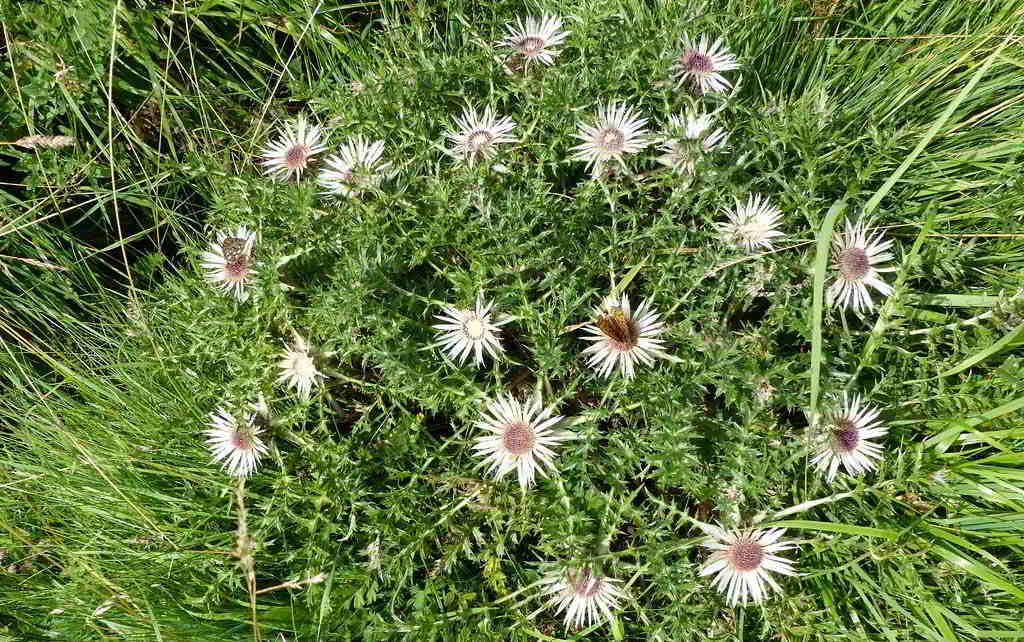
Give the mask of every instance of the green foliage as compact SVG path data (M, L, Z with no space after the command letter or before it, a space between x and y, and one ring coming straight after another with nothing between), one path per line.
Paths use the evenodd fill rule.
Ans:
M493 44L516 17L544 11L521 3L301 3L281 0L0 2L4 17L0 137L9 142L31 134L74 134L79 144L63 150L4 148L0 261L3 397L0 436L0 635L18 639L297 640L769 639L814 640L1020 639L1024 489L1021 424L1024 261L1020 55L1004 38L1022 28L1018 2L854 2L598 3L553 6L573 32L553 66L508 75ZM666 171L649 151L627 158L630 170L596 182L570 155L577 123L609 99L629 100L659 128L686 106L711 110L730 135L727 152L703 157L693 178ZM397 175L361 200L327 200L311 180L274 184L259 171L259 151L280 124L299 112L327 124L331 147L356 134L384 141ZM482 400L504 392L534 394L572 418L579 438L558 448L557 473L522 494L514 480L488 478L471 449ZM799 571L764 607L729 608L697 570L706 557L695 521L731 527L773 523L788 526ZM896 292L865 320L815 303L815 276L822 276L832 207L838 224L868 208L897 246ZM670 355L630 381L598 379L586 365L578 326L613 287L651 301L666 319ZM890 427L878 471L828 485L809 464L808 418L846 389L865 393ZM569 632L538 592L543 571L563 563L591 563L624 582L629 594L615 624ZM515 321L502 328L506 357L479 370L456 367L432 347L434 316L444 304L470 305L481 291ZM210 461L201 433L214 407L239 410L262 397L271 409L270 452L242 490ZM672 87L668 73L682 33L721 35L742 63L736 95L698 98ZM513 117L520 139L496 159L506 170L461 167L445 154L443 133L467 102ZM219 231L241 224L258 230L258 272L244 304L216 292L203 279L199 258ZM744 255L721 244L713 224L749 193L765 194L785 213L777 252ZM308 401L276 384L278 356L295 331L315 345L326 378Z

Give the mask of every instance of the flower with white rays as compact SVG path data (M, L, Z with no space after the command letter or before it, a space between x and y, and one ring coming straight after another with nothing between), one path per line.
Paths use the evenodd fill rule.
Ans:
M701 154L710 152L724 144L727 138L726 132L720 128L712 130L714 122L713 116L709 114L696 115L691 113L669 115L669 132L679 132L682 137L670 137L663 140L658 148L665 153L656 160L662 164L680 173L693 174L695 170L695 163Z
M473 450L485 459L479 465L486 466L495 479L499 479L513 470L517 471L519 484L523 493L533 485L536 471L546 477L545 467L554 470L553 458L557 455L551 448L564 441L575 438L575 433L555 429L565 417L552 415L553 407L543 408L539 394L528 401L520 401L511 396L507 395L488 401L475 426L486 433L477 438Z
M564 41L571 31L561 31L563 22L561 18L544 14L540 19L530 17L525 19L518 18L516 24L505 24L509 34L496 44L511 48L514 54L522 58L524 71L528 67L530 62L535 61L545 65L552 65L554 59L560 52L554 49Z
M633 313L628 296L623 294L620 300L609 296L593 312L595 321L583 328L591 335L583 338L593 343L584 350L584 354L590 354L588 365L596 369L598 376L608 377L618 365L621 374L631 379L635 373L635 366L638 362L651 366L655 357L669 358L663 349L663 341L657 338L664 330L664 324L659 319L660 315L651 308L648 300L643 300Z
M731 84L721 73L737 69L739 66L735 56L723 45L720 38L711 43L705 35L701 35L699 39L692 39L685 35L680 39L683 49L671 71L679 87L689 83L698 95L721 92L730 88Z
M259 407L250 413L244 424L240 423L234 415L221 406L210 415L210 426L205 432L208 447L212 454L214 462L222 462L222 469L235 476L246 476L254 472L262 455L267 454L267 448L259 436L263 431L262 425L267 422Z
M446 131L445 136L453 144L448 154L464 160L472 167L475 162L487 160L494 155L496 145L517 142L517 138L509 133L517 126L509 116L498 118L488 105L480 115L473 107L466 106L461 117L456 119L456 128Z
M252 276L254 272L252 253L257 237L256 232L251 232L244 226L239 226L235 231L230 230L219 233L216 241L212 243L210 249L202 254L202 266L206 273L206 279L216 287L227 293L231 293L241 301L246 300L248 294L245 288L246 280Z
M262 151L264 172L279 180L286 180L293 175L299 179L313 157L327 148L321 141L323 132L320 125L308 122L304 115L299 115L295 123L282 127L276 140L266 146Z
M870 440L886 434L888 430L878 418L880 411L866 403L860 395L848 395L844 393L842 406L831 414L816 455L812 458L811 463L826 474L829 482L833 481L841 464L849 475L859 475L876 468L876 460L881 458L882 446Z
M574 152L572 159L586 162L594 177L598 176L606 163L610 161L615 161L623 164L623 156L641 151L652 143L644 127L648 119L641 117L640 112L623 103L613 101L598 108L596 124L578 123L578 133L572 136L584 141L570 150Z
M711 584L725 595L729 605L746 604L749 598L755 603L763 601L772 590L781 591L780 587L770 574L774 572L790 576L796 575L791 561L776 554L796 547L795 543L779 539L786 532L783 528L760 530L740 530L726 531L712 526L710 537L702 544L713 551L700 570L700 576L716 575Z
M342 145L337 154L327 158L324 166L317 178L318 184L324 189L324 194L346 197L357 197L366 191L377 186L387 177L391 163L381 161L384 150L384 141L369 141L358 135Z
M504 352L500 340L500 326L513 321L512 317L500 318L493 310L494 302L485 302L482 295L479 295L474 309L462 309L452 306L443 306L443 314L434 316L443 323L431 326L438 331L436 346L441 346L451 359L461 364L465 362L471 353L475 354L474 364L478 367L482 365L484 352L496 360Z
M857 313L873 308L873 303L868 288L870 286L886 297L893 289L880 277L880 273L895 271L895 267L880 267L894 257L888 250L892 244L891 240L882 240L882 233L878 232L872 235L869 222L864 219L854 223L848 218L845 225L845 233L837 234L833 237L832 256L833 266L836 271L835 282L828 288L827 295L829 303L852 309Z
M286 346L278 365L280 373L276 383L282 383L287 387L296 389L303 399L308 398L311 389L323 375L319 372L311 355L308 343L299 334L294 334L292 344Z
M746 205L736 199L736 209L727 211L728 221L716 224L723 240L732 246L741 248L748 252L752 252L759 248L771 250L773 246L773 239L785 235L778 228L782 213L769 202L767 198L755 194L748 197Z
M557 606L557 613L565 612L564 619L566 628L581 628L592 624L603 618L609 622L613 619L612 610L621 609L620 600L626 599L626 593L615 585L622 581L605 576L601 578L588 568L569 568L546 573L542 580L544 587L544 594L552 596L548 604Z

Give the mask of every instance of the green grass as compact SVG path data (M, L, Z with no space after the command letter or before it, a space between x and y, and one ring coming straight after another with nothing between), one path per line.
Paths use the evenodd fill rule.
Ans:
M1024 96L1021 3L895 1L668 3L319 3L278 0L1 2L0 141L35 134L74 134L77 146L60 150L0 148L0 366L5 390L0 405L0 639L117 640L1022 640L1024 516L1024 298ZM610 98L629 99L658 127L685 105L713 108L730 135L729 151L708 158L691 181L660 170L650 150L627 160L635 174L595 183L570 155L576 123ZM399 174L368 199L337 204L318 197L314 182L272 184L254 162L278 122L301 112L329 122L331 146L356 133L382 140ZM559 448L556 474L522 495L514 480L485 477L470 449L481 399L503 392L541 393L574 421L580 438ZM703 523L786 525L800 572L762 607L730 608L699 574ZM614 286L666 312L671 355L630 382L600 380L585 366L578 325ZM896 292L863 320L824 305L832 225L869 212L897 243ZM883 409L885 457L876 472L827 484L809 464L807 421L845 390L860 391ZM481 289L517 320L505 328L506 359L478 370L454 367L429 347L439 304L470 304ZM552 564L592 563L625 583L630 594L615 622L572 632L539 595L539 578ZM274 416L270 455L242 487L210 463L201 432L215 406L239 407L264 396ZM467 100L514 117L521 140L500 157L509 173L461 169L442 153L443 132ZM672 88L667 73L683 32L722 35L743 63L734 97L696 99ZM246 304L218 295L202 280L198 257L220 229L243 223L259 229L262 269ZM507 22L548 9L566 17L571 34L554 66L523 77L504 74L492 46ZM778 251L749 258L721 246L712 225L735 198L765 193L786 213ZM275 384L277 355L294 328L328 354L326 383L307 403ZM323 573L323 582L281 587Z

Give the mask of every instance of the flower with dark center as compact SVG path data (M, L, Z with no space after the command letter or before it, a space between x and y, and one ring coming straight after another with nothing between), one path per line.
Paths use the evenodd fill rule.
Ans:
M729 89L732 85L721 73L738 69L739 66L735 56L729 52L720 38L712 44L704 34L694 41L684 35L681 39L682 51L676 64L672 67L671 72L679 87L690 85L698 95L721 92Z
M892 288L879 275L883 272L895 271L896 267L885 267L881 266L893 258L892 253L888 251L892 244L891 240L883 240L881 231L873 234L868 221L863 219L855 223L847 219L844 233L836 234L833 239L832 258L833 268L836 272L835 280L827 290L827 298L830 304L852 309L856 313L871 309L874 305L869 292L869 286L885 296L892 292Z
M512 317L499 318L493 311L493 302L486 302L479 294L475 308L463 309L452 306L445 306L441 315L434 316L443 323L432 326L438 333L437 341L432 347L440 346L451 359L460 364L465 362L471 353L475 355L474 364L478 367L483 364L483 357L485 353L497 360L504 350L500 342L500 326L513 321Z
M282 126L276 140L265 147L262 152L264 171L275 179L284 180L294 175L297 180L301 175L315 155L327 148L321 141L323 132L319 125L309 123L304 115L300 115L294 124Z
M508 35L497 42L498 45L510 48L514 54L522 59L522 65L524 72L532 61L536 61L544 65L552 65L554 58L560 52L554 48L562 43L571 31L561 31L562 19L544 14L540 19L534 18L518 18L516 25L507 24Z
M209 249L202 254L202 266L206 274L206 279L216 287L233 295L241 301L246 300L248 294L245 288L246 281L253 276L252 250L257 237L244 226L239 226L236 230L221 232L216 241L212 243Z
M638 362L650 366L655 358L668 358L663 349L663 341L657 338L664 330L664 324L659 320L660 315L651 308L647 300L642 301L634 313L627 295L623 294L619 299L608 297L593 311L594 321L583 328L591 335L583 338L593 343L584 350L584 354L590 354L588 365L596 369L598 376L607 377L618 368L623 376L631 379L635 374L635 367Z
M388 171L392 163L381 161L385 147L383 141L368 141L358 134L341 145L337 154L331 156L326 159L324 168L319 173L317 181L326 196L354 198L377 186L390 175Z
M480 115L473 107L467 106L464 110L462 116L456 119L455 128L447 131L444 136L453 144L447 153L471 166L478 162L490 159L496 151L496 145L518 142L517 138L509 133L516 127L516 123L509 117L498 118L488 105Z
M554 470L553 458L557 455L551 448L575 437L574 433L555 429L565 418L553 415L553 408L543 408L539 396L535 396L531 401L522 402L511 396L504 396L487 402L485 410L475 425L486 433L477 438L473 450L483 458L480 466L486 466L495 479L500 479L513 470L517 471L519 484L523 493L534 483L535 473L546 476L545 468Z
M263 430L258 421L259 411L252 412L244 423L239 422L235 416L222 406L210 415L210 426L205 432L208 446L215 462L222 462L222 469L235 476L246 476L254 472L262 455L267 454L267 447L260 438Z
M841 465L849 475L859 475L874 469L877 461L881 458L882 447L871 440L886 434L888 430L878 418L881 411L865 403L861 395L848 395L844 393L842 405L832 413L820 436L816 455L812 458L811 463L826 474L829 482L834 480Z
M711 114L697 114L689 111L676 115L670 115L668 126L669 135L659 145L659 149L665 153L656 160L662 164L680 173L693 175L697 162L702 154L706 154L725 144L728 135L721 129L712 129L714 120Z
M723 240L731 245L752 253L760 247L770 251L773 246L773 239L784 235L777 229L782 215L781 211L774 207L767 199L758 194L750 195L745 205L736 199L735 209L727 211L728 221L715 224Z
M747 603L748 599L756 603L763 601L771 590L780 591L780 587L770 574L774 572L786 575L795 575L791 561L775 554L796 547L793 542L780 540L786 529L750 530L727 531L713 527L710 536L703 545L713 551L700 570L700 576L715 575L712 585L725 594L730 606Z
M570 149L574 152L572 160L585 161L594 178L600 175L606 163L614 161L624 165L622 156L639 152L652 143L644 128L648 118L641 118L640 113L627 105L612 101L598 109L596 124L578 123L578 133L572 136L584 142Z
M558 614L564 612L564 620L566 628L582 628L595 623L602 618L610 622L614 617L612 611L620 609L620 601L626 598L626 594L615 585L622 581L606 576L599 576L588 568L570 568L548 572L541 581L545 585L544 593L552 596L547 604L556 606Z

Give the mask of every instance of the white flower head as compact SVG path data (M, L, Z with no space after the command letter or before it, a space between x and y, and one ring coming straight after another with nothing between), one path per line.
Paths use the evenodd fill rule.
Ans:
M255 232L251 232L244 226L240 226L235 230L223 231L219 233L216 241L212 243L209 250L204 252L201 257L201 264L206 274L206 279L217 288L227 293L232 293L239 301L245 301L248 296L245 286L247 280L254 275L253 248L258 236Z
M640 112L625 104L613 101L598 108L596 123L592 125L581 122L577 124L579 133L572 135L584 142L570 149L574 152L572 160L586 161L593 177L598 177L607 162L614 161L624 165L623 156L641 151L652 143L644 128L648 119L640 116Z
M776 554L796 547L795 543L779 539L786 532L783 528L760 530L741 530L727 531L713 527L712 535L702 544L713 551L700 570L700 576L716 575L711 584L725 595L729 605L746 604L749 598L755 603L763 601L772 590L781 591L780 587L770 574L774 572L789 576L796 575L791 561Z
M248 416L244 424L239 422L235 416L222 406L211 413L209 427L205 432L208 447L212 454L214 462L222 462L222 469L235 476L248 476L256 470L261 456L267 454L267 447L260 438L267 421L265 413L265 405L259 404Z
M721 73L737 69L739 66L735 56L723 45L720 38L711 43L705 35L701 35L699 39L691 39L685 34L681 39L682 51L671 71L679 87L690 84L698 95L723 92L731 87L730 82Z
M831 414L824 432L820 436L821 443L811 463L826 474L829 482L834 480L841 464L849 475L858 475L874 469L881 456L882 446L870 440L886 434L888 430L878 418L880 411L866 403L860 395L848 395L844 393L842 406Z
M509 23L505 25L509 34L497 42L498 45L507 47L512 49L514 54L522 58L524 70L528 68L530 62L536 61L544 65L553 65L554 57L561 53L554 48L559 46L572 31L561 31L563 22L561 18L545 14L540 18L518 18L515 25Z
M827 295L829 303L852 309L857 313L873 308L873 303L868 289L869 285L883 296L888 296L893 289L880 277L880 273L895 271L896 267L880 267L894 256L888 250L892 244L892 240L884 240L881 231L872 235L869 222L864 219L854 223L848 218L845 225L845 233L836 234L833 239L832 252L833 267L836 271L835 282L828 288Z
M443 314L434 317L443 322L432 326L438 333L436 346L440 346L454 362L464 363L472 352L475 356L474 363L477 367L482 366L484 353L497 360L504 350L500 342L500 326L508 323L514 319L510 317L501 318L493 311L494 303L486 301L479 295L474 309L462 309L452 306L443 306Z
M262 151L264 171L277 180L286 180L293 175L298 180L314 156L327 148L322 142L323 131L320 125L308 122L305 115L300 114L294 123L283 125L279 131L277 139L267 145Z
M536 472L546 477L545 467L554 471L553 459L556 455L552 448L564 441L575 438L575 433L555 429L565 417L553 415L553 407L543 408L539 394L528 401L520 401L509 395L488 401L475 426L486 433L477 438L472 450L484 458L479 466L486 466L495 479L500 479L512 471L516 471L523 494L534 482Z
M292 345L285 345L285 349L277 365L280 371L277 382L287 387L296 389L303 399L308 398L311 389L324 375L317 369L308 344L300 335L294 333Z
M723 240L730 245L743 249L749 253L761 248L768 250L773 249L773 239L784 235L778 228L782 213L765 198L758 194L750 195L745 204L737 199L735 209L727 211L728 221L715 224Z
M465 161L472 167L475 162L488 160L495 154L495 145L518 142L517 138L509 133L516 127L516 123L509 117L498 118L488 105L480 115L473 107L466 106L461 117L456 119L456 127L446 132L445 136L452 144L448 154Z
M669 115L669 132L678 132L679 137L667 137L661 143L658 148L665 153L656 160L662 164L680 173L693 175L695 171L696 160L703 154L709 153L724 144L728 138L726 132L719 128L713 130L714 118L709 114L682 113Z
M650 306L648 300L642 301L634 313L627 295L623 294L620 299L608 296L599 307L593 308L594 322L585 326L584 330L591 334L583 338L593 343L584 350L584 354L590 354L588 365L596 369L598 376L609 377L618 365L621 374L628 378L634 377L636 364L652 365L655 357L669 358L663 349L663 341L657 338L664 330L664 324L659 319L660 315Z
M318 183L323 190L322 194L345 197L357 197L378 185L389 176L390 162L382 162L384 147L383 141L369 141L358 135L341 145L337 154L328 157L317 178Z
M565 612L564 619L566 628L581 628L592 624L603 618L609 622L613 619L612 611L620 609L620 600L626 599L626 593L615 585L622 581L605 576L600 577L588 568L569 568L546 573L542 580L545 595L551 595L548 605L556 605L558 613Z

